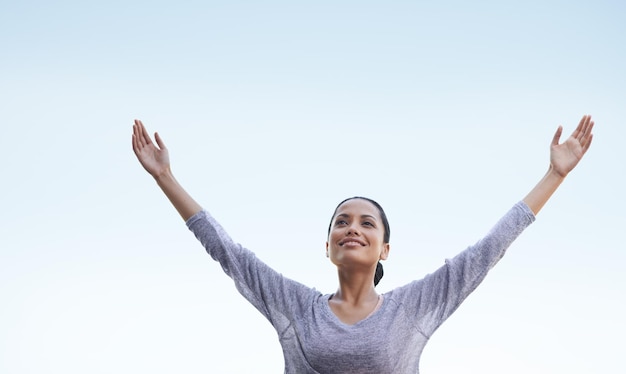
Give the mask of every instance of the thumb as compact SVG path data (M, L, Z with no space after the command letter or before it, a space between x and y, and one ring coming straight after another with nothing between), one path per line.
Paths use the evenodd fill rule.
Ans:
M162 139L158 133L159 132L155 132L155 138L156 142L160 149L164 150L168 148L165 145L165 144Z
M561 125L559 125L556 131L552 140L552 145L555 146L559 144L559 141L562 134L563 128Z

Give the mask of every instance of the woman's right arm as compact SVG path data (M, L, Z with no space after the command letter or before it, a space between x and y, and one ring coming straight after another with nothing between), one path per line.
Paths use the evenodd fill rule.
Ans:
M146 171L152 176L183 219L186 221L203 209L186 191L178 182L171 171L168 151L163 141L160 137L158 133L155 133L156 146L153 142L144 126L140 120L136 120L133 127L132 144L133 150L139 161Z
M139 162L154 179L210 255L221 264L226 274L232 278L241 294L245 297L276 326L297 315L301 315L305 307L310 304L310 298L320 293L284 277L259 260L253 253L232 240L217 222L206 212L200 213L203 209L184 189L173 176L170 167L168 150L159 135L155 133L156 146L152 141L141 121L136 120L133 128L132 145Z

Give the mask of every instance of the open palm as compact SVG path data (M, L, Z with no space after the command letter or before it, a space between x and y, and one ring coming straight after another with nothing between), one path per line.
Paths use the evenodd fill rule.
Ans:
M589 148L593 138L592 131L594 123L589 115L584 115L578 126L566 141L560 144L559 143L563 128L560 125L554 136L550 149L550 161L552 166L557 173L564 177L577 165Z
M133 128L132 144L134 152L144 169L154 177L161 175L164 171L168 170L170 166L168 150L159 135L155 132L155 138L157 145L154 144L143 124L140 120L135 120Z

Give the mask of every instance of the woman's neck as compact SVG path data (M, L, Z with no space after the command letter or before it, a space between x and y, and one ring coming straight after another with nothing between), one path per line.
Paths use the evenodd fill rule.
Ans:
M374 287L372 276L366 277L358 277L352 276L348 278L340 276L340 282L338 290L332 295L328 301L330 308L339 320L346 324L351 325L355 324L371 316L376 310L380 304L381 299Z
M345 302L352 305L358 305L364 303L370 303L374 300L378 300L378 294L374 287L373 274L357 273L352 272L348 274L339 270L339 286L336 292L331 297L336 301Z

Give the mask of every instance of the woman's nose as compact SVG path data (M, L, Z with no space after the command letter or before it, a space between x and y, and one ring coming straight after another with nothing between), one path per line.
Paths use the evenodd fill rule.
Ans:
M359 233L358 226L354 225L349 225L347 229L347 234L350 235L359 235Z

